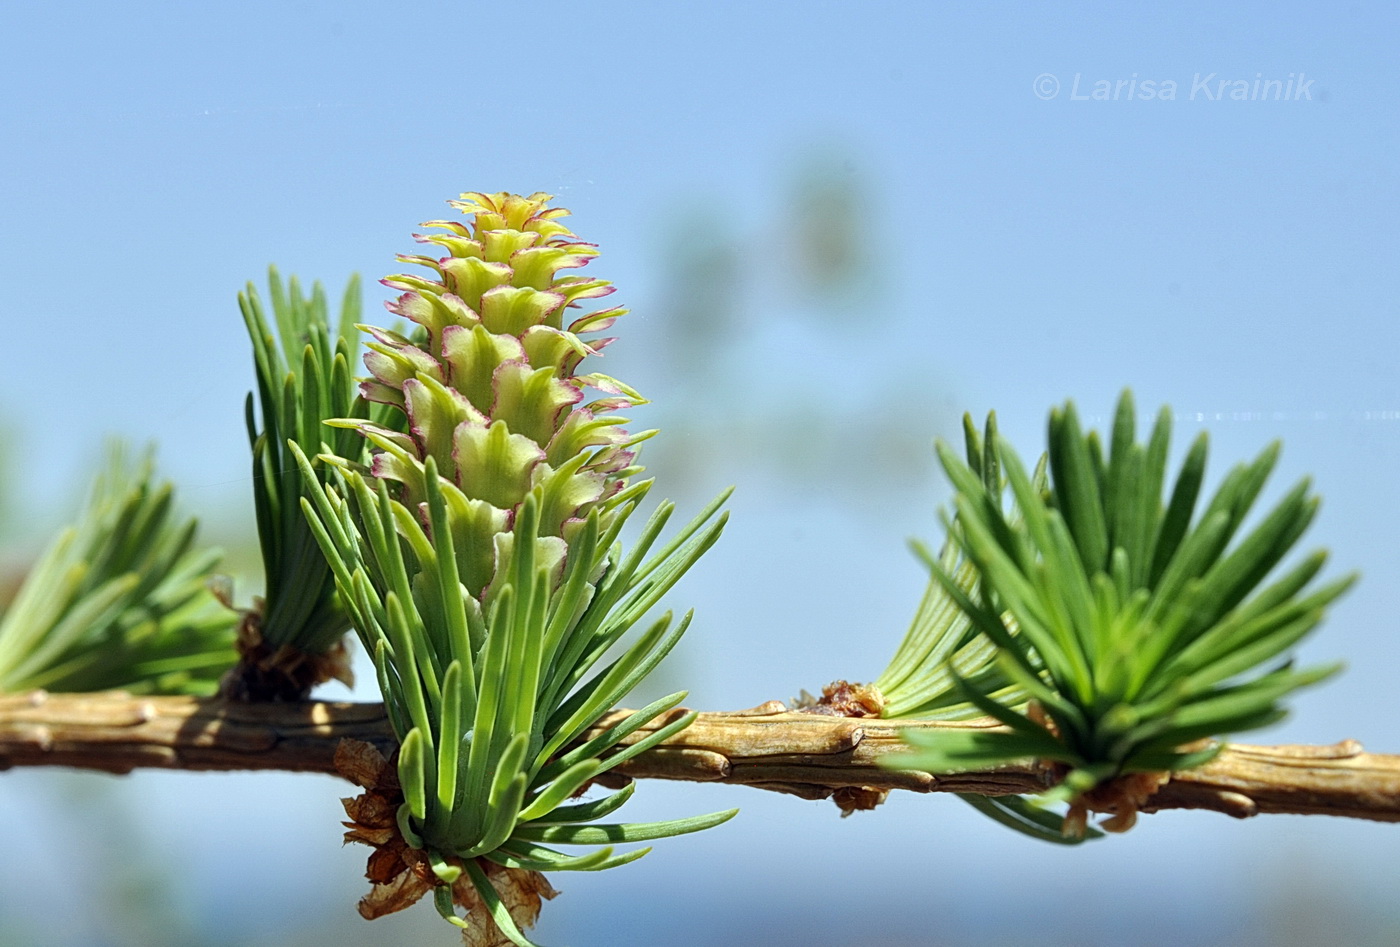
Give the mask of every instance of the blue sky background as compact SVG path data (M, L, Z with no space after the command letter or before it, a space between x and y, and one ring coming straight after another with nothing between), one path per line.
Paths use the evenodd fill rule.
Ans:
M933 436L956 436L959 415L997 409L1004 433L1034 455L1049 406L1071 397L1100 424L1129 384L1146 419L1162 403L1176 410L1178 450L1203 428L1212 434L1214 476L1281 437L1286 449L1269 496L1309 473L1327 502L1307 539L1365 577L1301 651L1304 661L1347 660L1347 675L1296 700L1294 715L1262 742L1361 740L1373 749L1400 751L1393 709L1400 544L1400 269L1397 258L1397 10L1389 4L1104 4L738 3L98 4L10 0L0 67L0 316L12 558L68 516L105 435L159 441L163 469L220 541L237 546L251 520L240 407L253 375L234 293L272 263L337 290L352 271L365 274L371 313L414 228L462 190L548 191L573 210L575 231L604 249L594 267L633 309L605 366L653 398L637 422L666 429L648 455L662 491L693 507L730 482L739 486L728 535L677 597L700 610L693 632L662 674L704 708L734 708L880 672L916 603L924 581L903 540L937 536L935 510L948 494L930 459ZM744 806L738 821L662 845L637 867L560 880L539 935L551 944L1298 944L1395 942L1395 828L1336 820L1167 813L1100 845L1065 851L1008 834L951 799L898 798L878 811L840 821L833 807L722 787L644 786L635 818ZM6 890L0 893L0 943L292 945L454 941L428 908L367 926L352 914L364 853L337 847L339 783L315 777L142 774L126 779L17 771L0 775ZM1288 101L1228 101L1190 92L1207 78L1294 81L1308 93ZM1177 82L1176 100L1077 100L1098 81Z

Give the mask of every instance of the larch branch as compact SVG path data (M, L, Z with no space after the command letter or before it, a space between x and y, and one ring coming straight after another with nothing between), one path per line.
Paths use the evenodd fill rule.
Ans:
M397 744L380 703L233 704L211 699L133 696L118 692L75 695L38 692L0 697L0 767L55 765L117 773L145 767L198 771L273 770L335 774L334 754L342 738L366 741L389 753ZM623 776L738 784L820 799L840 790L893 790L971 792L994 795L1038 792L1049 785L1046 771L1029 762L987 771L935 776L882 768L879 762L905 750L900 733L912 730L995 727L989 720L959 722L891 721L790 712L776 700L744 712L700 714L691 726L617 768ZM1210 764L1174 775L1144 806L1147 811L1176 808L1207 809L1242 818L1261 813L1325 814L1389 822L1400 821L1400 756L1367 753L1353 740L1330 746L1257 746L1231 744ZM620 709L599 724L602 729L628 712ZM659 727L682 711L678 708L652 724ZM644 728L628 739L642 739L652 728Z

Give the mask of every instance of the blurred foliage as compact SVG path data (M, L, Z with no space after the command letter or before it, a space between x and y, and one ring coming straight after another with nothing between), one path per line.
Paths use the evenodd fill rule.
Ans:
M670 392L653 410L668 436L649 448L649 464L677 493L696 492L739 467L862 509L897 503L929 482L935 468L927 445L933 433L956 428L954 401L943 380L890 364L877 372L859 372L879 379L877 387L843 385L843 379L874 360L884 362L897 338L880 339L891 326L885 281L889 276L873 253L879 210L857 161L840 147L820 146L805 150L778 191L783 200L768 216L746 222L741 210L716 199L675 211L661 244L661 282L652 327L660 335L652 340Z
M152 454L133 462L120 444L113 444L79 521L56 536L24 580L0 623L0 692L40 688L65 691L88 691L121 688L143 693L210 693L233 658L232 639L235 616L215 599L206 584L220 553L196 548L196 521L175 519L172 485L154 482Z
M744 258L740 244L728 230L727 219L708 205L678 213L665 244L663 268L666 277L659 306L667 333L660 351L671 377L681 388L695 388L710 396L715 388L709 381L717 359L723 362L744 328L737 324L743 303Z
M868 293L877 286L875 258L871 250L879 236L871 210L872 200L856 159L842 148L827 146L810 149L803 155L788 187L787 204L792 213L791 230L785 235L790 280L814 314L831 319L845 318L847 304L868 302ZM880 319L879 308L863 312L864 317Z

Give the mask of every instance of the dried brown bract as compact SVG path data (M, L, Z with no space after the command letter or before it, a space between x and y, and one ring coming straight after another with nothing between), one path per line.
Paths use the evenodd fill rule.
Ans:
M888 791L866 786L859 787L844 787L836 789L831 796L834 803L839 807L844 818L856 811L865 811L872 810L884 802L889 795Z
M273 646L265 638L262 631L264 601L254 598L254 607L243 612L237 629L236 646L239 657L237 664L226 673L220 683L220 695L232 702L297 702L306 700L314 687L331 679L353 686L350 656L343 639L324 653L310 653L288 645Z
M1104 782L1082 794L1072 802L1064 820L1062 832L1066 837L1083 838L1090 812L1110 813L1111 817L1098 824L1105 832L1124 833L1135 825L1138 813L1144 805L1171 777L1170 772L1141 772L1120 775Z
M410 907L443 882L433 874L425 852L409 846L397 826L396 813L404 799L395 764L370 743L346 739L337 748L335 762L339 773L366 790L360 796L342 799L347 816L344 840L372 846L365 873L372 886L356 907L363 918L372 920ZM477 861L520 929L534 926L544 901L554 898L558 893L540 872L507 868L481 858ZM463 875L451 888L454 903L466 911L468 926L463 929L463 942L470 947L506 947L512 942L500 931L467 875Z
M841 678L823 687L821 698L816 698L804 691L801 697L793 702L792 709L797 712L857 718L879 718L886 702L879 689L872 684L850 683Z

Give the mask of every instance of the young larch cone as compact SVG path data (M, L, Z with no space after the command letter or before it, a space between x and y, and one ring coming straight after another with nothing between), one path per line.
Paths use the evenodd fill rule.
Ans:
M416 235L416 240L446 250L446 257L399 256L401 262L423 265L432 276L394 275L382 282L404 292L386 308L418 326L407 335L365 325L373 340L364 361L371 374L360 389L368 400L395 405L407 414L406 434L364 421L339 422L360 429L376 448L371 470L376 477L400 483L400 499L412 508L424 502L424 464L430 456L437 465L456 537L461 581L480 602L509 553L511 528L520 504L535 486L543 490L537 556L561 561L572 529L596 506L606 511L635 471L633 445L651 433L629 436L613 411L645 401L634 390L606 375L576 373L582 358L597 353L613 339L583 340L582 335L607 329L626 309L606 308L565 319L581 302L611 294L610 282L560 273L586 265L598 252L594 245L578 241L560 221L569 211L547 206L551 196L468 193L450 204L470 216L469 222L431 221L422 226L446 232ZM589 388L603 395L585 402Z

